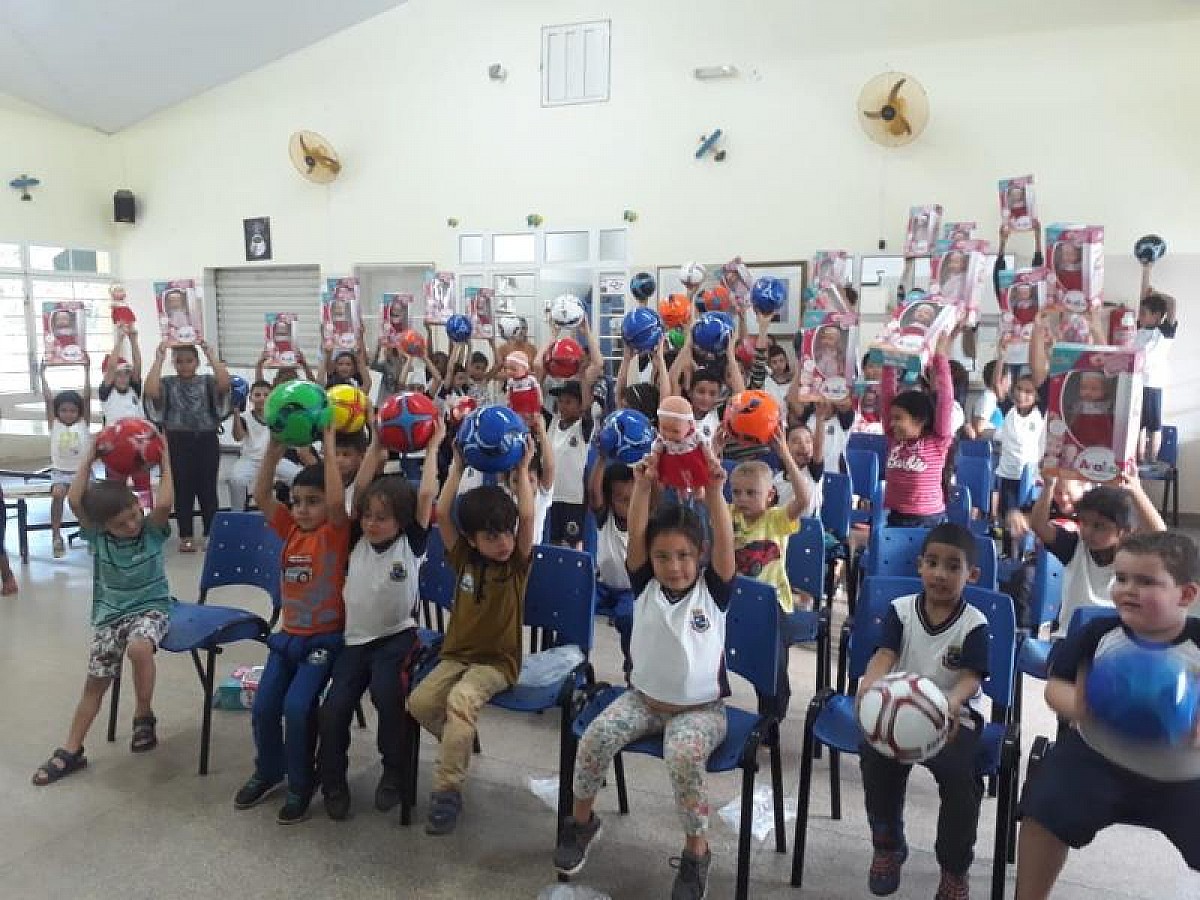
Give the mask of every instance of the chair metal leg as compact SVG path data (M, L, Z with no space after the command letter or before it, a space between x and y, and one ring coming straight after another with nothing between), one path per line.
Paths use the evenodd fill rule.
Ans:
M811 797L811 786L813 762L813 746L815 742L814 727L819 708L811 704L806 717L802 744L798 790L796 823L793 842L793 858L790 883L792 887L800 887L802 882L809 810Z
M17 515L19 534L19 550L22 563L29 563L28 519L28 506L27 501L23 498L19 498L17 502Z
M1008 840L1010 831L1008 825L1011 783L1011 779L1006 771L1000 779L1001 784L998 797L993 860L991 895L992 900L1004 900L1004 893L1007 868L1006 861L1009 855Z
M1011 722L1019 726L1022 718L1023 706L1023 674L1019 669L1014 667L1013 676L1013 688L1012 703L1010 707L1010 718ZM1037 635L1031 634L1029 640Z
M614 758L614 771L617 785L618 803L619 812L624 815L629 814L629 806L622 753L618 753Z
M831 820L841 820L840 762L840 752L831 747L829 751L830 759L830 788L831 810Z
M749 872L751 849L751 835L754 787L756 766L752 764L743 766L742 789L737 860L735 900L748 900ZM781 810L777 809L776 817L778 820Z
M199 763L199 774L203 776L208 774L211 731L212 707L215 673L215 660L220 648L211 647L206 650L206 664L205 671L202 677L202 693L203 694L201 740ZM193 650L193 656L198 666L198 658Z
M473 754L477 755L481 754L481 744L479 738L477 731L473 739L473 746L472 750Z
M772 725L773 737L768 746L770 758L776 845L776 852L783 854L787 853L786 834L786 823L784 817L784 801L782 763L781 742L778 725Z
M121 679L119 671L118 674L113 680L110 689L110 705L107 732L107 741L111 743L116 741L116 731L119 706Z

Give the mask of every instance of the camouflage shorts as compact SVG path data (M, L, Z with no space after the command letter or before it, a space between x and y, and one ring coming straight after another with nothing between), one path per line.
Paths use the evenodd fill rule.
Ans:
M169 619L166 613L158 611L149 611L122 618L110 624L96 628L92 638L88 668L89 675L98 678L113 678L119 675L123 658L129 641L136 639L147 641L157 649L168 628Z

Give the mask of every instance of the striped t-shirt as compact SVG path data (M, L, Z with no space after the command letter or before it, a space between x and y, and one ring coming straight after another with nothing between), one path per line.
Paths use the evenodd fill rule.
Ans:
M104 627L126 617L151 611L169 612L171 597L165 571L163 546L170 534L170 528L146 518L140 534L132 538L120 538L110 535L102 528L82 529L80 535L93 546L93 600L92 623L94 627Z

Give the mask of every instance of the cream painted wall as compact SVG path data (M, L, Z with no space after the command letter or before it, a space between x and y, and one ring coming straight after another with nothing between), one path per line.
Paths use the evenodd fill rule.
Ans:
M114 249L120 237L112 221L112 193L120 186L116 161L117 146L100 133L67 122L0 93L0 197L0 241L30 241L90 248ZM19 195L8 187L8 181L24 173L40 178L42 185L34 190L34 201L21 203Z

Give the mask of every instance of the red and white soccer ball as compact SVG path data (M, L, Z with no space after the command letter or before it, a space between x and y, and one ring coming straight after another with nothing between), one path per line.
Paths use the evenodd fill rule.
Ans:
M896 672L881 678L863 694L859 703L858 718L865 738L872 747L883 755L908 764L923 762L937 754L945 744L951 725L946 698L942 692L931 680L915 674Z

